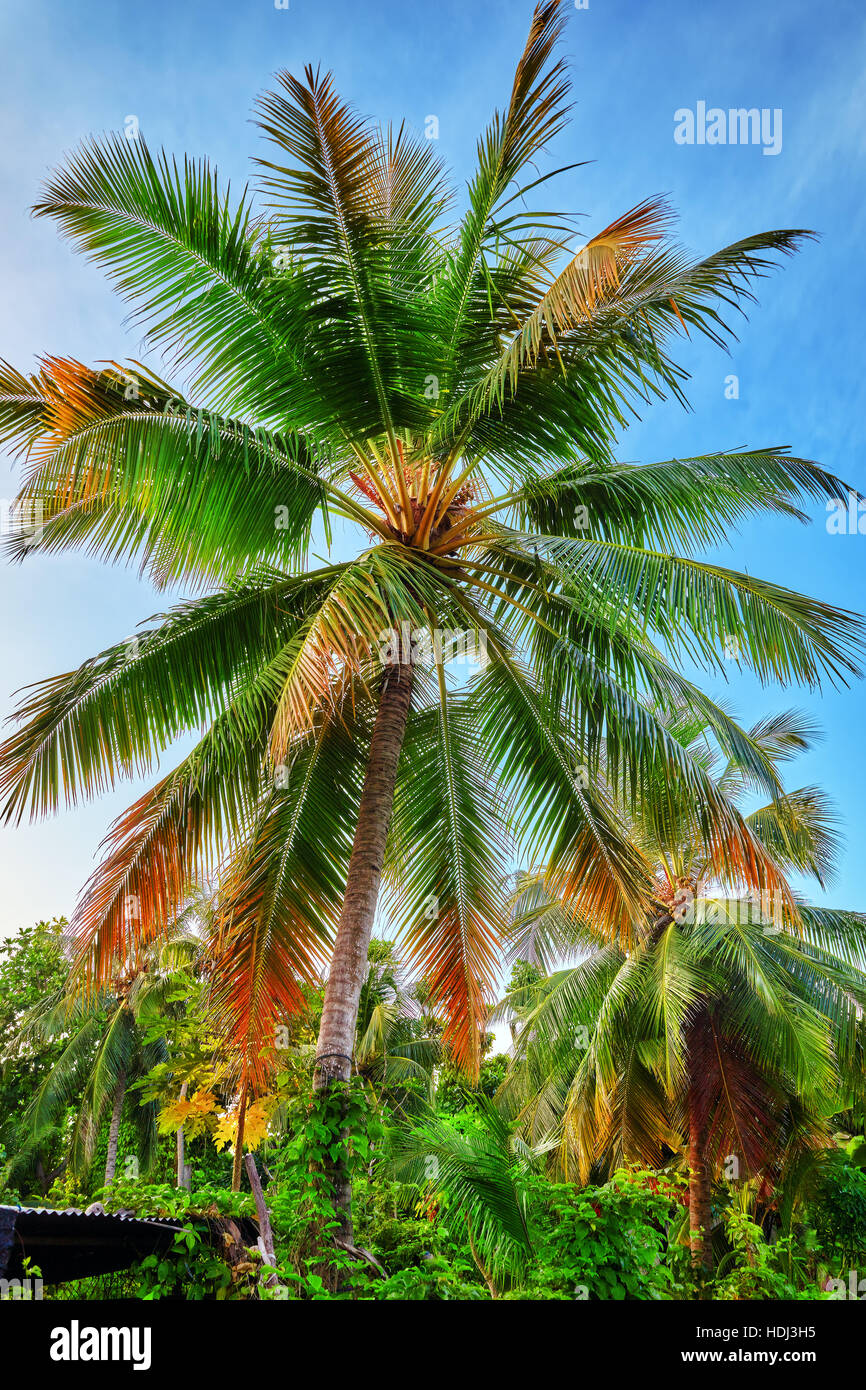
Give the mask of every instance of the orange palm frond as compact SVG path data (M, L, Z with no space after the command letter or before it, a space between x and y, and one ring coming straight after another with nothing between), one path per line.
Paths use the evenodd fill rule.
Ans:
M270 755L275 764L285 763L295 737L313 730L318 712L338 708L343 692L352 679L369 666L371 652L376 650L383 631L390 626L387 611L369 576L357 565L340 577L302 634L287 647L282 677L283 683L270 736Z
M171 387L138 362L130 362L128 369L112 361L105 362L100 372L73 359L46 355L42 359L38 379L42 393L42 406L39 434L30 444L28 451L34 473L44 474L46 463L55 456L59 446L89 427L95 427L117 414L119 410L151 410L165 405L174 398ZM110 480L107 470L110 450L102 458L96 440L87 471L82 477L75 458L58 460L58 467L51 480L53 499L57 504L65 504L74 499L80 501L103 494ZM43 489L48 479L42 475ZM134 390L135 396L124 394Z
M423 919L408 938L409 958L429 985L431 1003L445 1015L443 1042L458 1067L477 1080L482 1058L482 1038L490 1009L495 1001L500 935L493 927L498 915L498 905L491 902L464 904L453 900L437 908L436 916L428 922Z
M278 1028L292 1015L302 1012L307 1005L294 966L302 962L305 982L312 983L318 975L303 939L302 923L295 923L297 934L284 924L279 932L274 932L258 910L255 898L240 899L231 897L231 883L221 909L211 969L212 987L209 997L209 1020L227 1073L261 1095L268 1087L280 1063Z
M287 1016L305 1007L302 986L317 984L330 957L344 889L360 796L371 711L356 689L347 689L333 717L319 716L314 733L296 741L289 776L275 786L263 802L247 840L232 852L221 873L222 889L215 924L212 1003L223 1050L239 1074L245 1073L259 1093L280 1059L275 1053L275 1030Z
M637 261L647 248L663 238L671 219L671 210L663 199L647 199L616 220L581 248L542 296L532 313L524 323L509 350L515 369L519 361L533 360L545 346L556 350L557 338L591 318L596 307L615 294L624 270Z
M218 721L189 757L126 810L113 824L101 847L109 852L88 880L70 922L75 951L72 972L81 975L88 989L108 982L118 961L138 961L145 949L169 931L174 918L184 903L191 884L202 881L217 866L224 835L240 829L252 810L260 783L261 767L257 749L233 746L224 721Z
M184 796L172 774L140 798L117 819L103 843L110 851L87 882L70 924L75 951L73 973L81 973L89 989L109 982L118 961L136 960L169 929L173 917L182 904L190 881L179 824ZM194 819L187 823L187 833L191 840L196 830ZM186 814L192 814L194 808L187 803Z

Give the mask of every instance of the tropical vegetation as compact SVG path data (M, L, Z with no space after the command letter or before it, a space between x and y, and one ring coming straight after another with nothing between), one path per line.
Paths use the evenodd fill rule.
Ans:
M171 380L139 361L98 365L47 355L34 373L0 365L0 437L20 462L19 508L39 521L7 542L12 559L77 551L140 571L184 600L78 667L26 688L0 755L2 817L10 825L71 809L125 778L148 775L181 736L199 741L115 822L63 936L44 924L6 950L50 953L45 985L2 1025L3 1063L13 1077L29 1047L34 1091L10 1107L7 1186L160 1214L249 1211L241 1183L244 1148L265 1156L275 1244L261 1279L215 1269L203 1232L195 1296L493 1298L813 1296L864 1238L839 1234L844 1203L860 1212L865 918L804 903L795 876L829 878L839 845L822 790L785 791L780 768L814 736L799 715L775 715L747 729L704 686L727 673L729 648L763 684L821 686L857 677L865 627L858 616L705 556L757 515L806 521L808 506L848 494L847 483L786 447L765 446L645 463L620 462L620 437L641 408L684 396L688 372L674 355L698 334L723 347L763 276L812 234L795 228L760 232L700 258L676 244L667 201L649 196L577 247L573 217L539 208L554 175L548 149L569 118L563 0L537 5L509 97L478 139L476 169L459 203L433 143L359 117L320 71L281 72L255 108L269 155L255 157L256 191L236 196L205 160L178 160L124 135L86 141L47 181L35 210L106 272ZM490 1057L495 1008L513 1024L511 1057ZM146 1297L178 1287L148 1266ZM135 1154L139 1178L117 1172L124 1151Z

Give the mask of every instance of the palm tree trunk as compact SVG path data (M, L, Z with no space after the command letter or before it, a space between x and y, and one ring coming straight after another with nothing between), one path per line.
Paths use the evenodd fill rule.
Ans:
M314 1089L319 1093L351 1077L353 1047L361 992L376 909L394 797L398 764L408 720L414 678L410 662L400 662L388 667L374 727L347 878L347 884L325 994L317 1047ZM352 1241L351 1187L344 1165L331 1176L335 1189L335 1202L343 1240Z
M184 1187L184 1162L185 1156L184 1127L181 1123L176 1132L176 1185L179 1189ZM185 1099L188 1089L188 1083L184 1082L181 1087L180 1096L181 1100Z
M233 1163L232 1184L231 1191L240 1192L244 1135L248 1093L248 1085L245 1075L240 1099L238 1117L238 1125Z
M692 1263L696 1270L710 1272L712 1265L710 1183L705 1151L703 1130L690 1112L689 1153L689 1194L690 1202L689 1217Z
M113 1181L115 1176L120 1125L125 1095L126 1069L122 1067L116 1082L111 1120L110 1125L104 1184L107 1188Z
M707 1150L706 1107L700 1092L703 1080L699 1063L699 1036L703 1020L701 1013L687 1027L686 1039L688 1074L687 1106L689 1129L689 1221L692 1267L698 1274L708 1274L712 1268L711 1213L711 1189L709 1164Z

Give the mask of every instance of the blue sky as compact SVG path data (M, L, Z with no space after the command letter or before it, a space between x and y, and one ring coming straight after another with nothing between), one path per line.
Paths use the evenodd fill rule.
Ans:
M788 444L866 490L862 321L866 292L864 165L866 158L866 16L858 0L739 0L688 7L671 0L593 0L570 16L566 47L573 60L575 113L555 148L556 162L595 161L557 181L555 205L583 215L587 236L650 194L667 193L681 214L681 239L702 253L768 227L809 227L822 235L761 287L760 300L728 358L706 343L682 343L679 357L692 373L690 414L673 404L653 408L622 438L621 457L646 460L741 446ZM269 0L155 0L134 7L125 0L5 0L0 21L2 63L0 263L3 313L0 354L27 370L41 351L72 355L86 362L142 355L138 335L122 326L127 311L98 272L58 239L53 225L28 218L41 179L78 140L137 119L150 145L209 157L240 185L261 142L249 121L251 102L277 68L331 67L341 91L366 113L423 127L428 115L438 116L440 148L461 186L471 171L476 136L495 106L504 103L532 10L527 0L379 0L292 0L285 11ZM173 595L157 594L135 574L72 555L31 559L23 568L0 568L0 708L9 713L15 687L75 666L168 605ZM730 684L710 683L747 720L792 704L810 709L826 728L824 744L797 764L797 781L823 783L844 816L848 844L838 884L822 900L866 908L865 687L822 694L762 689L732 668ZM45 916L70 912L109 821L133 799L138 785L126 783L100 801L32 827L0 831L0 933ZM842 606L865 609L866 535L830 536L817 508L810 528L761 519L733 537L719 559ZM773 157L756 145L679 145L674 140L674 112L702 101L709 107L782 110L782 149ZM14 473L0 460L0 497L14 491ZM725 377L739 378L739 399L725 399Z

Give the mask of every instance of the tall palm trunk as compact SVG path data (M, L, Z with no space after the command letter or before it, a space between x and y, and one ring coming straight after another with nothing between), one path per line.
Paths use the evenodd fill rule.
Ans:
M705 1149L705 1135L703 1126L698 1122L690 1106L689 1125L689 1195L690 1203L689 1218L692 1265L697 1270L709 1272L712 1266L710 1181Z
M181 1123L176 1132L176 1185L179 1189L184 1187L185 1148L185 1138L184 1127ZM185 1099L188 1089L188 1082L183 1082L181 1087L180 1096L181 1100Z
M105 1174L105 1187L109 1186L114 1180L116 1168L119 1131L125 1095L126 1069L122 1067L118 1076L115 1088L112 1113L110 1125Z
M243 1081L238 1113L238 1124L233 1163L231 1191L235 1192L240 1191L246 1113L249 1087L245 1075Z
M351 1076L352 1056L359 1003L378 898L388 832L392 811L398 764L406 732L412 692L413 672L409 662L400 662L388 667L374 727L347 878L347 882L325 994L318 1040L314 1087L317 1092L327 1091L334 1083L347 1081ZM331 1176L335 1189L335 1201L343 1239L352 1242L351 1187L345 1165L340 1165Z
M689 1130L689 1218L691 1257L694 1270L702 1274L710 1273L712 1267L710 1166L707 1151L707 1130L706 1105L700 1087L705 1083L699 1063L700 1039L704 1017L702 1012L687 1027L688 1084L687 1107Z
M687 1113L689 1129L688 1161L689 1167L689 1217L691 1260L695 1271L705 1275L712 1267L710 1167L707 1152L707 1131L706 1106L700 1090L705 1081L700 1067L701 1042L706 1020L706 1010L702 1005L686 1025L685 1038L687 1061ZM646 944L649 949L657 945L664 931L673 926L675 919L672 911L665 910L658 915L652 924ZM694 884L689 881L687 885L694 889Z

